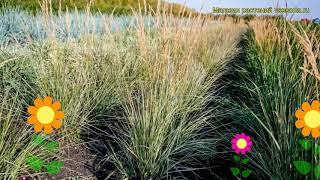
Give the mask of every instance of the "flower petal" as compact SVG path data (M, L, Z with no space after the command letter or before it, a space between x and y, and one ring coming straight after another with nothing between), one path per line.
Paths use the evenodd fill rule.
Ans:
M43 103L41 99L37 98L34 100L35 107L36 106L38 108L42 107L43 105Z
M314 129L312 129L312 135L314 138L318 138L320 136L320 132L318 128Z
M235 137L237 139L238 139L242 136L240 134L236 134Z
M34 131L38 133L39 132L41 132L43 128L43 124L39 123L36 123L34 127Z
M295 112L295 116L299 119L303 119L304 118L305 112L304 112L300 109L299 109Z
M311 107L309 103L308 102L304 102L302 105L302 107L303 111L307 112L307 111L311 110Z
M248 152L251 152L251 148L247 146L245 150Z
M27 110L29 114L35 115L36 114L38 109L34 106L29 106Z
M305 126L302 130L303 137L304 136L309 136L311 131L311 129L309 127Z
M245 138L247 136L243 133L241 133L240 137L243 138Z
M313 101L311 106L313 110L315 110L320 111L320 102L317 100L315 100Z
M60 128L62 125L62 123L58 120L54 120L51 125L53 126L51 127L54 127L56 129Z
M52 107L54 111L58 111L61 107L61 103L58 101L54 102L51 106Z
M53 132L53 128L52 128L51 124L47 125L44 125L44 130L45 134L51 134Z
M247 141L247 146L252 146L252 141Z
M235 138L230 141L234 144L237 142L237 139Z
M246 150L244 148L242 151L241 149L241 154L245 155L246 154Z
M232 149L234 150L238 149L237 148L235 144L232 144Z
M56 111L55 118L56 119L60 119L64 118L64 112L60 111L58 111L57 113Z
M237 148L235 151L238 155L241 151L241 150Z
M250 136L246 136L245 139L246 141L250 141Z
M297 120L295 123L296 128L300 128L299 129L304 127L305 125L304 121L302 120Z
M44 100L43 104L47 106L51 106L52 104L52 98L50 96L46 96L44 99Z
M37 120L36 116L33 115L27 118L27 122L30 124L34 124L38 121Z

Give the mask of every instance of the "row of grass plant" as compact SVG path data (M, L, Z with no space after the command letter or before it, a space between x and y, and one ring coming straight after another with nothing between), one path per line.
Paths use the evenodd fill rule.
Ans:
M274 19L262 18L257 18L250 22L251 34L248 38L249 43L246 49L247 59L244 66L237 68L240 77L235 87L239 89L244 98L237 100L241 116L234 117L236 123L251 134L254 141L253 152L250 158L251 165L256 169L256 176L260 179L299 179L304 178L298 171L293 161L306 160L317 164L319 157L304 151L298 142L307 138L303 137L299 129L295 128L295 112L303 102L311 102L313 100L319 100L319 82L309 65L309 59L307 58L305 49L298 37L297 32L305 38L310 40L308 46L310 46L315 54L320 53L316 50L319 48L319 28L308 26L302 26L281 18ZM314 174L310 173L306 177L310 179L314 178Z
M44 30L48 37L42 41L31 41L24 46L6 46L1 48L1 57L0 68L3 75L1 81L4 87L0 94L4 97L2 110L8 109L13 115L5 113L0 123L7 126L1 133L1 144L5 145L6 139L16 142L16 146L5 146L1 149L0 174L9 179L17 179L21 174L32 177L44 178L45 173L34 172L26 164L26 155L31 154L43 155L33 148L29 148L32 134L32 127L26 124L26 109L36 97L52 96L54 100L60 100L65 115L62 128L57 131L61 141L57 158L62 159L69 142L84 143L95 142L99 146L105 146L107 151L100 151L100 165L111 163L116 168L109 173L118 178L157 179L164 178L183 177L185 172L209 167L203 163L219 153L215 146L223 139L219 129L221 125L219 117L224 115L218 111L219 103L212 103L220 100L218 79L228 70L227 65L231 58L238 52L236 46L245 27L241 26L211 24L200 17L183 20L160 13L154 17L136 13L133 17L136 23L135 28L112 32L112 17L108 20L104 27L106 33L102 36L90 31L78 38L70 38L62 42L52 34L60 26L50 25ZM47 18L58 18L44 12L44 24ZM18 119L23 127L17 126L13 123ZM18 130L22 133L10 133ZM78 28L87 29L86 25ZM8 96L11 101L4 101ZM15 105L20 107L14 111ZM108 137L101 140L101 136ZM92 16L88 16L88 22Z

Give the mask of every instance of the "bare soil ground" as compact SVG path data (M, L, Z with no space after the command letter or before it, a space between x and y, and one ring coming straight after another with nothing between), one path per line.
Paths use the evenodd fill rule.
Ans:
M92 162L93 157L89 154L87 149L85 145L83 144L68 144L64 149L63 156L64 162L64 166L62 169L61 173L55 176L47 176L48 179L87 179L89 180L96 179L94 175L90 169L91 169L93 161Z

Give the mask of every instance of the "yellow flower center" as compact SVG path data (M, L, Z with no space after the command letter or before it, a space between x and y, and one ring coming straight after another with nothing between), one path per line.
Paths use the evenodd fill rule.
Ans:
M244 139L242 138L238 140L236 144L238 148L243 149L247 146L247 141Z
M310 110L312 111L308 111L305 115L304 120L306 125L311 128L318 128L316 127L320 126L320 112L319 112L315 110Z
M44 107L39 108L37 112L37 118L40 123L45 124L50 124L54 119L54 114L55 116L54 110L50 107L46 106L42 106Z

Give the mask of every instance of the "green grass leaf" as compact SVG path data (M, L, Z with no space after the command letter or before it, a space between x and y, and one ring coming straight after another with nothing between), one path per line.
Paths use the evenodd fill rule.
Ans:
M51 162L46 165L45 164L46 171L47 169L48 174L52 175L56 175L60 173L61 169L64 165L64 162L60 161L53 161Z
M247 170L242 171L242 176L245 178L247 178L252 172L253 171L249 169L245 169Z
M304 150L309 150L311 147L311 142L308 140L300 140L299 143Z
M314 172L315 176L317 179L320 178L320 166L319 165L314 168Z
M45 142L45 137L40 135L33 135L32 138L32 142L37 145L39 145L43 144L44 140Z
M42 167L44 163L45 162L38 157L33 155L29 156L26 159L28 166L34 170L34 171L38 171L41 170Z
M241 161L242 164L246 164L250 161L248 160L250 159L246 158L242 160Z
M237 161L237 162L241 160L240 156L236 155L232 156L234 157L235 161Z
M230 169L231 171L234 176L238 176L240 173L240 169L236 167L231 167Z
M52 141L50 142L46 145L46 149L51 152L53 152L57 150L59 143L56 141Z
M304 175L306 175L311 172L311 165L310 163L305 161L300 161L300 160L298 161L294 161L293 163L296 168L298 171L299 172Z
M315 149L315 155L320 155L320 146L317 146Z

